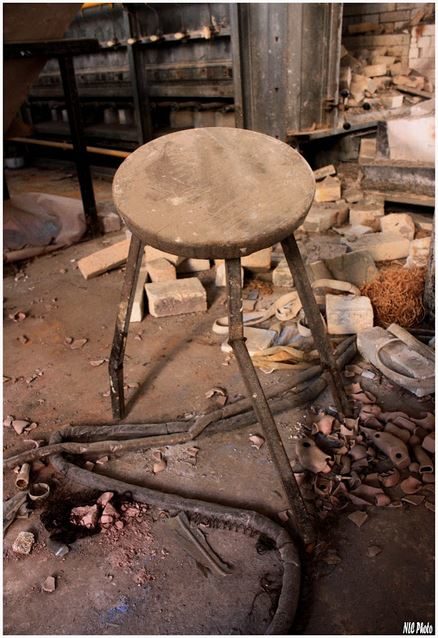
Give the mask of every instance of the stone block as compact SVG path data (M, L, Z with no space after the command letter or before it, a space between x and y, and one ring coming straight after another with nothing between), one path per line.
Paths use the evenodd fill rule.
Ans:
M174 255L160 250L153 247L149 245L146 245L144 250L146 258L146 263L158 259L163 258L175 266L180 264L187 258L180 256Z
M403 75L407 74L409 71L409 67L407 63L403 62L399 62L392 64L390 67L390 72L392 76Z
M282 259L277 266L273 271L272 276L273 285L279 287L283 287L292 288L294 285L293 277L291 273L288 265L286 259Z
M325 259L324 262L333 277L338 280L350 282L360 288L365 284L373 280L378 272L374 260L369 252L365 251L355 251L350 253L346 253L330 259Z
M253 272L264 272L269 271L271 267L272 247L269 247L255 252L250 255L246 256L241 259L241 263L243 267Z
M329 176L325 178L321 181L316 184L315 200L317 203L326 202L334 202L341 199L341 185L340 180L336 177Z
M401 21L406 22L404 21L409 21L410 17L410 10L401 10L397 11L382 12L379 17L381 23Z
M375 64L385 64L387 69L396 62L396 57L394 56L389 56L374 54L372 54L372 63Z
M318 181L323 179L329 176L333 176L336 175L336 168L331 164L326 166L325 166L315 170L313 172L315 180Z
M409 268L418 267L426 267L428 260L431 242L431 237L425 237L420 239L416 239L410 242L410 245L408 255L405 266Z
M386 64L375 64L373 65L368 65L363 68L362 74L368 78L371 78L386 75L387 69Z
M194 111L194 128L209 127L215 127L215 111L211 110L205 110L201 111Z
M369 252L375 261L389 261L408 257L410 244L409 240L402 237L398 233L382 232L377 232L363 235L354 239L350 239L346 240L347 245L354 251L365 251Z
M236 127L236 120L234 112L223 112L219 110L215 112L215 126L224 127Z
M355 226L357 225L368 226L376 231L380 229L380 219L384 214L384 206L383 201L374 201L370 199L365 199L351 205L350 209L349 218L350 225Z
M126 262L128 256L130 240L123 240L96 252L88 256L83 258L78 261L78 268L85 279L89 279L122 265Z
M343 199L338 202L328 202L323 204L315 203L313 204L300 228L306 232L325 232L334 226L338 226L344 223L348 216L348 207Z
M359 162L364 161L375 159L376 152L377 146L377 142L375 138L369 139L363 138L360 143Z
M183 261L177 268L179 273L193 273L205 271L210 269L210 262L208 259L204 259L188 258Z
M331 273L323 260L319 260L306 265L306 269L308 277L310 282L316 281L320 279L329 279L332 277Z
M348 25L348 32L350 35L374 32L381 33L383 27L376 22L362 22L360 23L352 24Z
M206 292L199 279L194 277L185 279L149 283L145 285L145 289L148 300L149 312L153 317L161 317L178 315L196 312L205 312L207 309L207 301Z
M141 322L144 316L144 287L147 279L148 273L148 269L144 266L140 268L139 273L138 279L135 291L133 305L130 319L130 323Z
M396 95L389 95L385 96L383 95L379 98L381 103L384 107L388 109L399 108L403 106L403 101L404 97L401 93Z
M175 266L165 259L163 258L159 258L147 262L147 267L150 278L152 282L158 282L176 280L176 271Z
M370 299L364 296L342 295L338 295L326 294L326 307L327 325L328 333L334 335L357 334L364 330L373 327L373 311Z
M218 287L226 287L226 277L225 264L221 259L220 263L217 263L216 268L215 285ZM241 266L241 282L242 288L244 283L244 270Z
M385 215L380 219L381 230L384 232L396 232L410 240L413 240L415 235L415 224L411 216L405 213L394 213Z

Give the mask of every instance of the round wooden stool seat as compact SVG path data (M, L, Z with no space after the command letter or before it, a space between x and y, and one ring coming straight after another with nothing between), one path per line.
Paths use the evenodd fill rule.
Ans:
M290 235L303 221L313 201L315 186L313 174L305 160L288 145L269 136L248 130L220 127L185 130L161 137L146 144L135 151L122 163L116 173L113 184L113 196L117 209L129 229L144 243L167 252L187 257L202 258L235 258L272 245Z

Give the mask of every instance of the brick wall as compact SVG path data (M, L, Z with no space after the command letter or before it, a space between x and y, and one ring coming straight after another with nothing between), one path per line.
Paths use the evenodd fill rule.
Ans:
M365 3L343 4L343 43L352 55L358 55L364 50L381 55L396 55L402 63L426 76L430 81L434 83L435 65L435 28L434 3Z

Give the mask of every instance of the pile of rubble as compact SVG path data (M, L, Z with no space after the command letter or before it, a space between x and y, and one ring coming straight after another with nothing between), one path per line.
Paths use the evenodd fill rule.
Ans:
M349 110L353 108L353 113L358 109L397 109L405 105L411 105L433 97L433 84L429 79L414 69L409 68L408 64L401 61L401 57L379 54L363 49L357 57L352 56L343 46L341 61L340 86L341 95L344 95L344 107Z

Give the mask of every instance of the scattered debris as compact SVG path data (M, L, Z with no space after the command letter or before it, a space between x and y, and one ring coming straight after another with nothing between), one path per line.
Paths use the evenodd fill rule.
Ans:
M66 337L64 341L65 345L67 345L73 350L79 349L83 347L88 341L88 339L87 338L75 339L71 337Z
M19 311L15 313L9 315L9 318L15 322L21 322L25 320L27 316L27 314L26 313L22 311Z
M45 580L42 586L42 590L45 592L51 593L55 591L56 589L56 581L55 577L51 576L48 576Z
M360 528L366 521L368 518L368 514L365 512L358 510L348 515L349 520L351 520L356 526Z
M265 438L260 435L256 434L249 435L249 439L251 443L251 447L256 447L254 448L259 449L264 445L265 441Z
M90 506L82 506L76 507L71 510L71 521L73 524L82 526L88 529L93 529L97 526L99 519L99 510L97 505L92 505Z
M154 458L156 459L153 465L153 474L157 474L163 471L167 468L167 462L165 458L161 452L160 451L156 451L155 453L154 451Z
M89 362L92 367L98 367L102 365L107 362L108 362L108 359L106 358L102 358L104 359L93 360Z
M35 537L33 533L25 531L21 531L16 538L12 546L12 550L17 554L26 555L30 554L35 543Z
M227 392L224 388L217 386L206 392L205 395L206 398L210 398L215 397L216 401L220 406L224 406L227 402L228 398Z
M382 548L376 545L369 545L367 549L367 557L372 558L376 557L378 555L382 552Z

